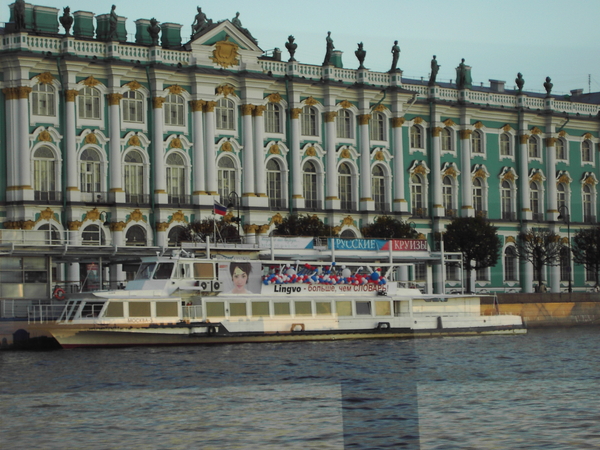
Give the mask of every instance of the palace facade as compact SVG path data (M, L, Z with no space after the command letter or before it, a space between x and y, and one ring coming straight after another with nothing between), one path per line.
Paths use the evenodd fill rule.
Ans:
M276 51L267 56L247 30L229 20L196 26L190 40L180 24L162 23L160 34L147 19L136 20L135 42L127 42L125 20L88 12L74 11L72 32L59 31L59 9L24 4L24 13L16 10L11 4L11 20L3 31L0 49L0 215L3 231L46 231L56 241L68 246L163 247L175 244L178 230L190 222L212 216L214 202L239 204L243 240L250 243L269 235L280 218L290 213L316 214L345 237L361 237L360 228L384 213L409 221L430 241L454 216L485 216L498 228L504 249L496 267L474 273L478 289L531 292L534 285L531 265L518 262L514 245L519 231L533 227L548 227L568 239L581 228L596 225L599 170L598 152L600 95L574 90L567 96L552 95L549 79L546 95L508 87L504 81L490 80L489 86L473 86L469 66L458 65L456 83L404 79L399 69L384 73L342 67L342 53L334 50L324 65L303 64ZM570 277L575 290L588 290L595 280L583 267L573 265L567 252L560 266L546 268L546 282L554 292L566 289ZM444 272L436 270L436 290L459 285L460 272L450 265ZM80 279L81 268L76 262L57 275L72 281ZM121 266L110 275L115 281L125 280ZM417 264L412 277L420 279L426 270Z

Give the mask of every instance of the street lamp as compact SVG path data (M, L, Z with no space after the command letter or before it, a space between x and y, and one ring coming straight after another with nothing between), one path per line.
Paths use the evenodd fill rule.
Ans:
M229 201L227 208L228 210L237 207L237 216L238 217L231 219L237 223L238 238L240 235L240 221L241 223L240 214L240 200L239 196L235 191L231 191L228 196L228 203Z
M570 214L569 209L564 203L558 207L559 215L557 218L567 224L568 242L568 266L567 270L568 276L568 292L572 294L572 288L571 265L571 253L570 230Z

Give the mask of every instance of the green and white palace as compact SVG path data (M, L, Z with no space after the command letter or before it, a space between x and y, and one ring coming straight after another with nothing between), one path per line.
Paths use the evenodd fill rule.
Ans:
M549 78L544 93L528 92L519 73L516 83L490 79L489 86L472 85L470 66L456 60L456 79L450 82L436 81L437 63L433 60L430 79L410 80L394 65L385 73L369 71L352 56L351 68L342 67L342 52L328 48L323 65L304 64L294 58L296 43L285 35L267 45L284 49L266 53L237 19L210 20L198 9L192 27L141 19L129 24L114 11L101 14L31 5L20 0L8 6L11 18L0 31L0 298L39 295L49 283L30 274L50 269L56 281L81 282L87 255L135 255L176 244L177 231L190 222L212 217L215 200L227 205L232 194L239 203L243 244L256 244L271 233L277 221L291 213L315 214L345 237L361 238L360 229L380 215L391 215L414 224L433 249L433 233L441 232L453 217L484 216L497 226L503 246L497 266L475 273L477 290L532 293L535 284L531 265L517 260L514 243L519 232L530 227L548 227L567 239L581 229L595 225L598 206L600 93L555 95ZM567 253L560 266L545 268L545 281L552 292L565 291L570 277L574 291L590 291L594 276L570 261ZM457 287L461 275L450 266L442 279L428 268L426 259L410 270L417 282L427 273L434 273L435 291ZM126 281L127 265L113 264L106 276L115 282ZM559 215L567 211L570 229ZM52 251L57 257L50 260L41 258ZM529 81L539 87L545 80Z

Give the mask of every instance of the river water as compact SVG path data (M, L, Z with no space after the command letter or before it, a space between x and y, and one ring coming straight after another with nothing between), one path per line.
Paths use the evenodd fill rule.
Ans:
M569 329L531 330L524 336L494 336L413 340L376 340L158 348L61 350L44 352L0 352L0 449L341 449L583 449L600 448L600 359L597 355L600 328L573 328Z

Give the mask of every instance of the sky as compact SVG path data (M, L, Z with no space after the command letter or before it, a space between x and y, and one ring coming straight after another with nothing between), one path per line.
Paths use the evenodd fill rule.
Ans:
M135 20L155 18L161 21L182 24L182 40L187 42L198 5L212 21L230 20L239 12L243 26L251 31L262 50L281 49L283 61L289 58L285 45L288 35L294 35L298 47L295 57L300 63L321 65L325 52L325 36L330 30L336 49L342 51L344 68L358 68L358 62L354 54L360 41L367 52L365 66L373 71L384 72L390 69L392 41L398 40L401 51L398 67L402 69L404 78L428 79L432 55L436 54L440 69L437 81L448 81L456 76L455 69L463 58L472 68L473 85L489 86L489 79L506 81L506 88L513 88L517 72L523 73L526 91L544 92L543 84L547 76L552 78L554 94L566 94L575 89L600 93L600 25L600 0L501 0L463 0L456 2L445 0L377 0L372 3L363 0L327 1L235 0L199 3L189 0L180 0L173 4L159 0L130 0L116 3L112 0L79 0L72 4L48 0L38 0L32 4L62 8L69 5L72 11L89 11L98 15L108 13L113 3L117 4L116 13L127 18L128 40L134 41ZM9 21L8 1L2 1L0 22Z

